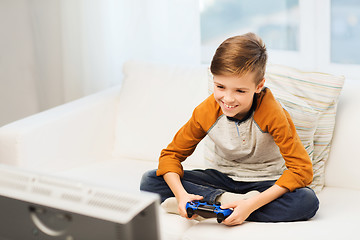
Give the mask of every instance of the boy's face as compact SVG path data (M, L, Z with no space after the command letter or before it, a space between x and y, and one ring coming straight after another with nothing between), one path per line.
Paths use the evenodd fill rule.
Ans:
M229 117L234 117L240 120L243 119L250 110L253 102L254 93L259 93L263 87L265 82L265 78L257 85L255 84L254 73L250 72L242 76L232 76L214 75L214 96L216 100L220 106L224 114Z

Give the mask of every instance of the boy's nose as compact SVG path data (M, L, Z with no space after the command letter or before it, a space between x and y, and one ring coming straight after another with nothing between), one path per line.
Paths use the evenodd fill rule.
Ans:
M234 102L234 98L232 94L228 93L224 95L224 101L228 103L230 103Z

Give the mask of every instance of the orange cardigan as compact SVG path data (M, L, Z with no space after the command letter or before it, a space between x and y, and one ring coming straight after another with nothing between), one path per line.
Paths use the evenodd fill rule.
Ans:
M291 191L309 185L312 181L313 175L312 164L310 158L301 142L294 125L289 114L275 99L269 88L264 88L261 93L257 94L255 100L255 107L254 111L243 130L248 136L244 136L243 142L248 140L249 136L255 138L250 141L247 146L242 149L242 145L236 145L233 137L228 139L227 135L221 136L217 136L229 132L236 132L234 136L239 133L238 125L227 122L228 120L223 114L219 105L215 100L212 94L197 107L196 107L190 120L178 131L173 140L166 148L162 150L156 175L160 176L168 172L173 172L178 173L182 178L183 172L181 162L191 155L200 141L208 134L220 151L210 156L222 156L213 163L213 168L223 172L229 171L229 175L236 180L244 181L269 180L277 180L276 184ZM233 177L231 173L238 169L240 173L238 179L236 173ZM228 162L228 167L223 169L220 167L225 164L219 161ZM242 172L242 165L247 169L251 169L247 172ZM248 149L246 148L255 149L254 151L243 151ZM232 146L225 150L227 144ZM258 166L264 166L264 168L257 169ZM256 175L256 170L262 174ZM263 161L263 165L256 164ZM235 128L230 130L224 128ZM269 156L269 159L263 159ZM250 176L246 176L249 172ZM282 160L285 164L281 163Z

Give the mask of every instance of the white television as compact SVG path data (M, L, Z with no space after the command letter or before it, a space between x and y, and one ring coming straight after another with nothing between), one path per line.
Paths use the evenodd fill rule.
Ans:
M131 193L71 180L8 166L0 165L0 240L48 240L53 239L62 240L160 240L158 212L159 200L158 195L146 193Z

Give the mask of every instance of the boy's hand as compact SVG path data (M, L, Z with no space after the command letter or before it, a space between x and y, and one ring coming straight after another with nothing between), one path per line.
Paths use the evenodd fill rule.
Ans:
M185 194L178 199L177 198L178 202L178 210L179 214L183 217L188 218L186 210L186 203L189 202L196 200L202 200L203 198L203 197L199 195L189 194ZM198 215L194 215L191 219L195 218Z
M253 211L252 206L250 199L245 199L247 200L240 200L227 204L222 205L221 207L222 209L233 208L233 213L223 221L221 222L229 226L242 224L248 217Z
M177 173L171 172L167 172L169 173L164 174L164 179L174 194L176 198L178 205L178 213L183 217L187 218L186 205L186 203L191 201L204 199L203 198L203 197L199 195L191 194L187 193L187 192L184 188L181 182L180 177ZM195 216L190 219L197 217Z
M249 216L253 212L263 206L278 198L287 192L288 192L288 189L279 186L275 184L260 194L244 200L240 200L233 202L229 204L225 204L220 208L233 208L234 210L232 214L222 222L225 224L228 225L238 225L244 222Z

